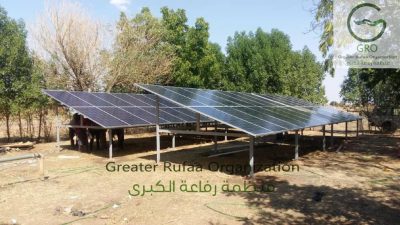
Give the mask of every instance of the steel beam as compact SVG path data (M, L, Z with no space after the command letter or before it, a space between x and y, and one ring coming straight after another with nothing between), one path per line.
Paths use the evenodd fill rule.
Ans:
M248 134L238 133L228 133L212 132L198 131L200 132L195 131L185 130L174 130L164 129L160 129L159 132L161 133L165 133L182 134L195 135L214 136L221 136L240 137L249 137L249 135Z

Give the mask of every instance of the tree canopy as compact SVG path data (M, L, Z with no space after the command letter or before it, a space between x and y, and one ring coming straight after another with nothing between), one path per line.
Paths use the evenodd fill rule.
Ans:
M0 114L6 118L7 130L8 139L10 137L9 128L9 121L13 108L20 109L17 106L18 100L22 98L26 92L28 86L31 82L31 75L32 63L26 43L26 32L24 23L21 21L17 21L9 17L4 9L0 6Z
M231 90L262 93L274 93L293 96L320 103L326 102L322 85L322 81L324 77L321 65L316 61L315 57L307 47L300 51L294 51L288 36L279 30L275 29L268 33L264 32L261 28L254 33L247 33L243 32L235 34L233 38L228 39L226 63L226 72L227 76L225 89Z

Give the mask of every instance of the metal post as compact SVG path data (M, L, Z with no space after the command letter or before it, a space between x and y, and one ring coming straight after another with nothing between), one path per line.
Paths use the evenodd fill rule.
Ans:
M299 147L299 137L298 130L296 130L295 133L295 158L293 159L297 160L298 159Z
M214 136L214 151L217 151L218 149L218 147L217 136ZM218 122L216 121L215 120L214 128L214 132L217 132L218 127L216 126L218 126Z
M44 164L44 156L39 154L41 156L38 158L39 162L39 175L40 175L42 180L45 179L45 175Z
M112 130L110 129L108 129L109 143L109 159L112 159L113 155L113 143Z
M330 146L333 147L334 140L333 137L333 129L334 131L333 126L335 125L331 124L331 135Z
M357 120L356 123L357 128L356 129L356 137L360 136L359 135L359 120Z
M60 149L60 122L58 110L58 106L56 106L56 132L57 138L56 147L59 152Z
M160 97L156 96L156 118L157 116L156 121L156 137L157 153L157 158L156 162L159 163L160 163L160 137L159 128L160 130L159 125L159 114L160 116L159 109L159 98Z
M250 177L253 177L254 175L254 137L252 136L250 137L249 150L249 159L250 173Z
M360 119L361 125L360 124L361 131L361 135L364 135L364 130L363 123L363 119Z
M325 151L326 149L326 135L325 132L326 134L325 130L326 132L325 125L322 127L323 131L323 137L322 150Z
M228 132L228 128L226 126L225 128L225 134L229 133ZM223 140L227 141L228 139L227 135L225 135L225 139Z
M348 122L345 122L345 137L347 140L348 134Z
M176 136L177 135L173 134L172 139L172 147L175 151L176 146L175 143Z
M198 112L196 115L196 131L200 131L200 115Z

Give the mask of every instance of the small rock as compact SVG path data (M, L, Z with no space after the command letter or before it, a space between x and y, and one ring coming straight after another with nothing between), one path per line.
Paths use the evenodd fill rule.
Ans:
M323 199L321 198L326 194L324 193L319 191L315 191L317 192L314 192L314 195L312 199L317 202L319 202Z
M118 204L114 204L112 207L113 209L114 207L114 209L119 207L119 205Z
M72 208L70 207L66 207L64 210L65 213L70 214L72 210Z
M107 215L102 215L101 214L100 219L109 219L109 216Z
M72 209L71 211L71 215L81 217L86 215L86 213L80 210Z

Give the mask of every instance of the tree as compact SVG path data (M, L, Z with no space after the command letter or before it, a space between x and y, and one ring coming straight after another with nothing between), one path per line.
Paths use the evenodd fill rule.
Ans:
M314 20L311 24L311 30L317 30L322 31L319 44L319 49L325 59L324 64L324 70L334 76L333 58L333 54L331 53L331 49L333 45L333 0L320 0L316 7L313 11L314 16Z
M173 67L171 84L178 86L205 88L221 88L223 85L224 57L219 46L216 44L209 42L209 24L202 18L198 18L195 23L194 28L187 25L187 18L184 10L180 9L175 11L165 7L161 9L163 25L167 30L164 40L172 45L176 56Z
M400 71L397 69L350 69L348 74L342 86L341 95L345 102L359 106L366 106L369 104L374 104L378 107L383 108L395 108L400 106Z
M12 113L12 109L15 105L15 101L21 97L31 80L31 76L30 75L32 67L32 62L26 44L26 32L24 24L22 21L17 21L7 16L7 12L2 8L0 6L0 114L5 116L8 141L10 138L10 117Z
M53 3L47 6L46 10L38 19L36 23L32 28L32 33L38 47L37 52L53 66L55 79L59 80L62 85L67 89L78 90L95 90L99 89L101 85L101 81L105 71L100 59L100 53L102 49L103 40L101 24L90 17L88 12L83 9L78 3L64 2L59 3Z
M315 102L322 103L326 101L322 84L324 76L321 65L316 60L315 56L306 48L300 52L293 52L289 37L281 31L275 29L268 33L264 32L261 28L254 33L236 33L234 37L228 39L227 56L226 60L227 82L226 89L231 90L261 93L274 93L295 96Z
M170 79L170 73L172 68L172 64L175 58L171 44L162 39L166 33L166 29L162 25L161 21L153 16L148 8L143 8L141 12L131 19L127 18L125 14L121 13L120 19L117 25L117 36L111 52L105 54L105 60L108 61L108 74L105 78L107 91L115 90L122 91L135 91L134 83L153 83L166 84Z

